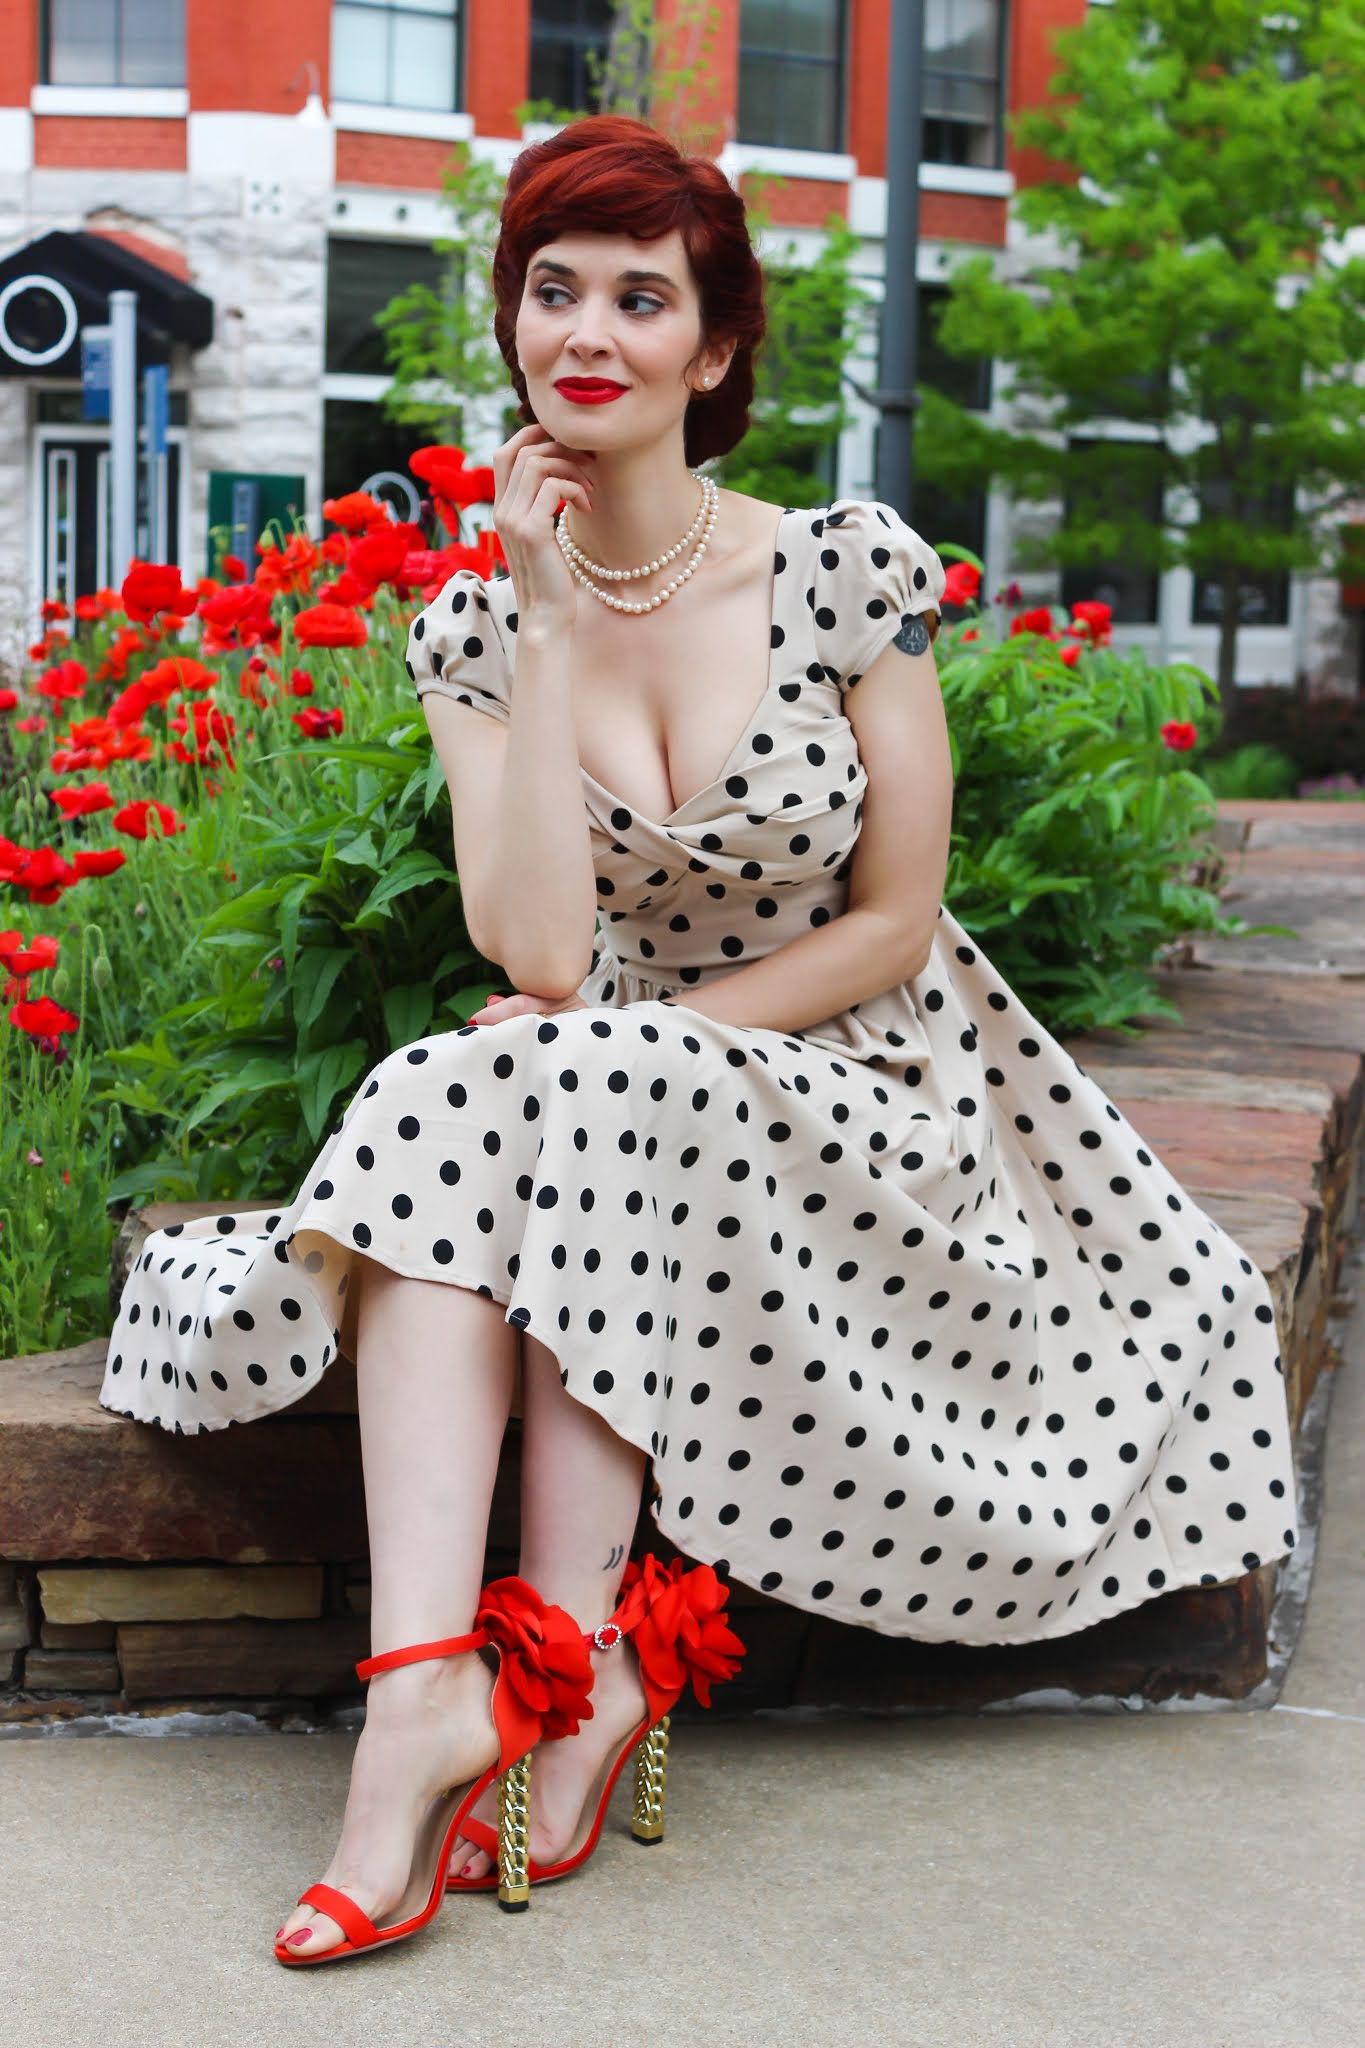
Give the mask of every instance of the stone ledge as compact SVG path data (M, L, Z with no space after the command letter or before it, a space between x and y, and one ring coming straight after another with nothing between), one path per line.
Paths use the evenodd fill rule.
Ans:
M72 1350L0 1363L0 1560L0 1676L0 1721L61 1717L82 1711L97 1679L118 1672L117 1703L155 1712L240 1700L254 1711L361 1693L351 1667L370 1648L365 1520L352 1361L340 1357L307 1396L256 1424L190 1438L170 1437L98 1408L107 1339ZM1101 1030L1067 1041L1067 1048L1155 1148L1199 1204L1249 1252L1271 1285L1295 1436L1319 1371L1331 1361L1325 1325L1359 1198L1365 1112L1365 985L1346 973L1309 972L1304 950L1274 973L1229 948L1212 974L1194 946L1154 978L1183 1019L1151 1018L1138 1035ZM1265 1677L1276 1564L1213 1586L1173 1590L1083 1632L1017 1646L924 1643L826 1621L737 1585L731 1595L749 1651L739 1679L718 1697L727 1713L788 1704L968 1710L1039 1688L1146 1697L1244 1697ZM1228 854L1243 915L1290 887L1308 908L1315 860L1328 893L1365 847L1365 807L1219 805L1218 845ZM312 1569L321 1607L302 1617L266 1619L244 1608L242 1581L269 1564ZM497 1480L486 1575L515 1570L520 1433L514 1423ZM223 1204L154 1205L125 1219L110 1274L113 1303L149 1229L223 1208ZM636 1545L671 1555L642 1506ZM86 1622L60 1600L83 1585L97 1591ZM178 1606L155 1606L162 1583L184 1590ZM284 1203L232 1205L264 1216ZM51 1588L54 1611L44 1614L38 1594ZM125 1586L145 1569L146 1591Z

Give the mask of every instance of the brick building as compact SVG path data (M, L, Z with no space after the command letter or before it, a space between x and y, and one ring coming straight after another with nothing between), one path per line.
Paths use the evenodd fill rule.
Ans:
M11 651L31 637L41 596L91 588L109 579L108 429L83 419L77 330L104 319L108 290L123 284L139 292L140 359L170 366L168 454L139 514L138 551L153 552L158 529L187 576L204 570L210 520L296 506L317 530L322 498L396 469L425 433L395 427L377 404L388 378L373 312L432 266L430 242L446 223L436 194L455 139L503 171L539 127L520 129L513 110L528 98L588 106L587 50L605 48L611 0L234 0L0 0L0 490L24 514L0 526L0 645ZM884 274L886 81L892 0L830 0L796 9L718 0L720 27L701 111L715 156L734 181L756 166L784 175L770 196L774 240L812 250L832 208L860 235L859 273L875 287ZM957 251L969 246L993 251L1005 276L1020 258L1008 198L1043 167L1008 142L1005 114L1047 95L1054 31L1084 19L1086 0L928 0L920 227L921 379L1007 419L1009 399L990 362L964 364L935 351L925 315ZM1239 648L1240 682L1287 681L1304 668L1326 688L1354 688L1361 662L1359 623L1330 579L1267 578L1250 596ZM1102 597L1114 606L1117 640L1214 667L1217 600L1185 570L1159 576L1119 563L1022 578L1031 601ZM933 540L961 540L985 555L988 589L1016 573L1016 540L1056 515L993 493L951 506L916 491L911 520ZM873 491L875 413L864 407L817 465L830 496ZM500 400L472 409L471 453L484 459L516 422ZM877 337L869 319L853 375L875 384ZM65 298L23 280L65 277Z

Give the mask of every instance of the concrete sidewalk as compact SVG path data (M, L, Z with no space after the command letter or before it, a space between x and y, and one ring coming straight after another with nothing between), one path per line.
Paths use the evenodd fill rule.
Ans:
M6 2048L258 2048L815 2048L870 2043L929 2048L1353 2048L1365 1999L1360 1937L1365 1756L1365 1334L1359 1237L1342 1272L1355 1304L1342 1332L1343 1365L1317 1389L1330 1414L1325 1457L1305 1496L1305 1543L1276 1629L1292 1658L1260 1706L1207 1702L1016 1705L973 1716L876 1718L767 1716L681 1729L670 1766L668 1839L646 1855L627 1835L621 1794L608 1839L579 1876L536 1893L527 1915L503 1915L489 1898L452 1899L418 1937L383 1954L313 1971L286 1972L270 1955L274 1928L331 1854L344 1801L353 1733L127 1738L98 1731L0 1741L0 2003ZM1320 1489L1326 1499L1314 1558L1311 1534Z

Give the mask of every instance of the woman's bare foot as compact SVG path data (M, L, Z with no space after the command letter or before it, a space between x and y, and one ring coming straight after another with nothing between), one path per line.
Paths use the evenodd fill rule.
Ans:
M369 1682L365 1721L357 1744L339 1843L322 1880L347 1893L376 1924L397 1905L409 1884L417 1832L432 1800L447 1788L476 1779L497 1757L498 1741L490 1707L493 1673L477 1654L400 1666L374 1675ZM289 1915L276 1937L305 1958L339 1945L346 1937L336 1921L315 1908L300 1905ZM306 1928L308 1937L291 1942L288 1938Z
M636 1653L628 1637L610 1649L590 1652L595 1675L592 1694L593 1718L582 1723L577 1735L540 1743L533 1752L529 1856L540 1865L562 1858L575 1836L586 1797L606 1757L646 1716L646 1702ZM494 1859L470 1842L457 1837L448 1862L448 1874L479 1878L494 1870ZM496 1788L490 1788L472 1812L490 1828L497 1828Z

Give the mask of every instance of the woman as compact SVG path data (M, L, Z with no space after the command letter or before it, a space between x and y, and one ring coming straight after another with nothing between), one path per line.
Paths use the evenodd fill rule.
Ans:
M1190 1200L1109 1100L1022 1005L941 902L951 820L951 758L931 645L945 576L937 554L884 503L847 498L819 511L778 508L714 486L693 467L743 437L763 327L762 284L739 198L712 162L686 159L643 123L597 116L522 151L511 168L494 268L497 334L529 422L495 456L496 524L511 577L458 572L412 626L407 657L450 788L467 927L520 991L455 1030L395 1051L363 1083L287 1213L153 1234L120 1306L102 1400L163 1428L221 1428L296 1400L340 1349L356 1358L373 1580L371 1689L336 1856L277 1937L282 1961L350 1954L420 1925L442 1886L492 1884L495 1772L513 1809L524 1792L509 1704L540 1682L515 1663L534 1636L558 1711L535 1727L530 1872L549 1875L588 1842L611 1773L676 1692L669 1658L686 1637L703 1687L738 1661L707 1566L808 1610L923 1640L1015 1643L1079 1630L1175 1586L1217 1581L1283 1554L1296 1540L1288 1422L1268 1286L1250 1259ZM524 1421L520 1580L479 1592L486 1520L520 1347ZM647 1469L658 1526L700 1567L687 1584L625 1563Z

